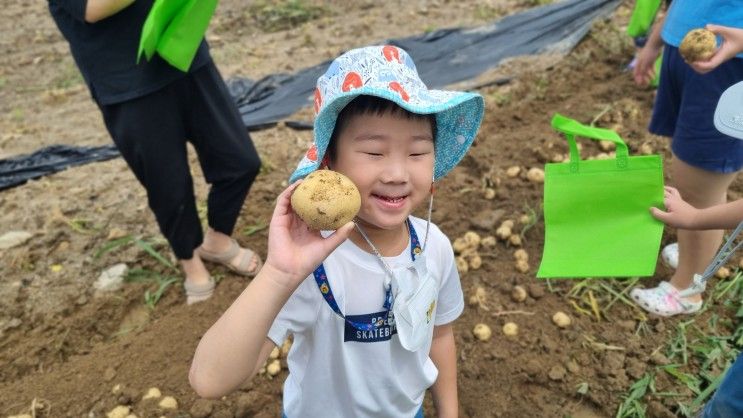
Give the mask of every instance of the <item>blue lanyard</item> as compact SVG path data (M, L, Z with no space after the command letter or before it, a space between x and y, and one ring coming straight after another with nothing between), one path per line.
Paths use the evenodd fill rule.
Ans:
M345 317L341 311L334 296L323 265L321 263L313 273L313 275L322 295L327 303L333 310L336 314L345 320L349 324L355 328L362 331L370 331L384 326L384 320L380 319L373 323L363 323L352 321ZM409 231L411 243L411 257L414 262L416 255L422 252L417 235L411 221L408 218L407 223ZM385 299L383 307L388 313L388 316L391 315L392 297L391 285L385 289Z

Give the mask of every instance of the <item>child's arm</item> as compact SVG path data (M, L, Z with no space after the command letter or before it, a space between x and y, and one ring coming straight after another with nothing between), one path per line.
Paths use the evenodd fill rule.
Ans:
M653 207L650 212L654 217L671 226L683 229L696 230L725 229L734 229L743 219L743 199L738 200L724 204L717 205L704 209L699 209L695 208L682 199L677 189L667 186L665 189L664 202L666 211Z
M345 240L353 227L352 223L347 224L325 239L316 231L309 230L307 226L290 208L290 195L299 183L295 183L280 194L270 225L266 263L258 274L230 307L205 334L196 349L189 376L190 384L201 397L215 398L228 394L255 374L267 357L274 345L267 337L268 331L283 306L302 281L339 245Z
M641 85L648 85L655 76L655 62L661 51L664 43L661 37L661 33L665 19L665 14L660 11L645 45L637 54L637 59L633 73L636 84Z
M438 418L458 417L457 371L456 366L456 349L452 325L448 324L434 327L433 338L429 356L438 370L438 377L431 389Z
M743 29L709 24L705 28L722 37L723 41L721 45L715 53L709 60L690 63L688 64L696 71L703 74L711 71L724 62L734 57L743 51Z

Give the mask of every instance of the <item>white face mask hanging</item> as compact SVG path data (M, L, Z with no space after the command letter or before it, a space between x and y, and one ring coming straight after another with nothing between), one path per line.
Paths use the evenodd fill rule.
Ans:
M426 266L425 256L422 252L416 257L415 261L408 266L394 270L394 276L392 280L392 289L394 297L392 308L394 314L399 340L404 349L411 351L418 351L430 340L435 318L435 312L438 293L437 281L430 275Z
M385 261L379 252L358 224L356 226L362 236L372 248L386 272L385 288L391 285L392 295L392 311L394 315L398 338L403 348L409 351L419 351L430 340L435 321L435 314L438 292L438 286L437 282L427 269L425 251L429 231L433 197L433 185L432 185L425 239L421 251L416 254L413 261L408 265L392 269ZM418 240L411 222L407 224L410 229L411 243Z

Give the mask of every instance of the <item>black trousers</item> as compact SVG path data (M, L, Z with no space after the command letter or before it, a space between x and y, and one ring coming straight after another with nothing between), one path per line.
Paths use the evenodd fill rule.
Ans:
M194 249L203 242L203 233L198 216L187 154L187 141L193 144L206 179L211 186L208 198L208 224L214 230L231 235L245 198L260 168L260 159L237 110L221 77L213 63L208 64L155 92L129 101L110 105L100 105L105 124L114 142L134 174L147 191L149 206L154 213L161 231L170 244L178 259L192 259Z

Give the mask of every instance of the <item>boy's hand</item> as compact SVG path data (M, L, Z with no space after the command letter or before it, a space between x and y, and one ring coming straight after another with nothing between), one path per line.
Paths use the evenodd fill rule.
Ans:
M734 57L743 51L743 29L729 27L709 24L706 28L717 35L722 37L723 41L721 45L709 60L688 63L693 69L699 73L704 74L711 71L716 68L724 62Z
M319 231L310 229L304 221L292 210L290 201L291 195L301 180L291 185L280 194L270 223L266 266L273 270L276 274L272 275L277 282L294 290L317 266L348 237L354 226L351 221L326 238L323 238Z
M682 199L677 189L669 186L664 187L664 203L666 211L654 207L650 208L652 216L670 226L682 229L694 229L697 223L699 210L695 208Z

